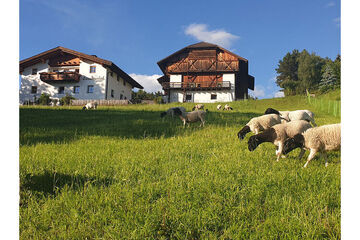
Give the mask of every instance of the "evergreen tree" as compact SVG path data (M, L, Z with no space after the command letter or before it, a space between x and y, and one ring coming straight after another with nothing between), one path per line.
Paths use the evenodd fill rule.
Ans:
M338 80L335 74L331 65L334 65L330 63L326 65L324 73L322 74L322 78L320 83L319 85L319 89L323 92L324 92L330 89L334 89L334 88L337 84L337 80Z
M288 52L283 59L279 61L278 67L275 71L279 74L276 78L276 82L279 87L284 88L285 95L292 95L296 94L296 89L299 83L298 80L298 65L299 51L295 49L291 52L293 53Z

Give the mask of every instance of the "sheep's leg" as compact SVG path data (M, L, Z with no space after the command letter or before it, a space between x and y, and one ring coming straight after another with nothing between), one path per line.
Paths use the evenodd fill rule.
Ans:
M317 153L317 151L313 149L311 149L310 152L309 157L308 155L307 161L303 167L306 168L310 161L314 158L316 153Z
M279 142L278 150L276 151L277 159L276 161L278 162L283 150L283 143L281 142Z
M321 154L321 157L325 159L325 167L329 166L328 165L328 161L326 152L323 151L319 154Z
M301 150L297 158L300 159L302 158L305 152L305 149L303 148L301 148Z

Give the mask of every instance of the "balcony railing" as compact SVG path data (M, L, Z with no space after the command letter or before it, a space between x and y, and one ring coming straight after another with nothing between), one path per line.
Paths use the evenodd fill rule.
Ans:
M40 79L45 82L79 82L80 80L80 74L76 72L44 72L40 73Z
M166 82L162 83L162 86L164 90L171 89L177 89L196 90L216 90L231 89L231 82L229 81L225 81L217 82L210 81L206 82Z

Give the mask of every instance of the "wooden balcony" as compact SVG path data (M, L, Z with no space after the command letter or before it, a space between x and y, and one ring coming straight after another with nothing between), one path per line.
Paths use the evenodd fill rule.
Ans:
M40 73L40 79L45 82L49 83L60 82L79 82L80 80L80 74L76 72L44 72Z
M196 91L203 90L227 90L231 89L231 82L229 81L213 82L215 81L209 81L207 82L166 82L162 83L162 86L164 90L173 89L192 90Z

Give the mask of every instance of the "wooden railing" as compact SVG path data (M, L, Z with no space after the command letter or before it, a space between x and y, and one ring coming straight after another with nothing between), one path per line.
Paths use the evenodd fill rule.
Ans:
M80 74L76 72L43 72L41 73L40 74L40 79L45 82L55 82L60 81L75 82L79 82L80 80Z
M164 90L171 89L178 89L197 90L202 90L219 89L217 90L224 89L231 89L231 82L229 81L213 82L215 81L206 81L204 82L166 82L162 83L162 86Z

